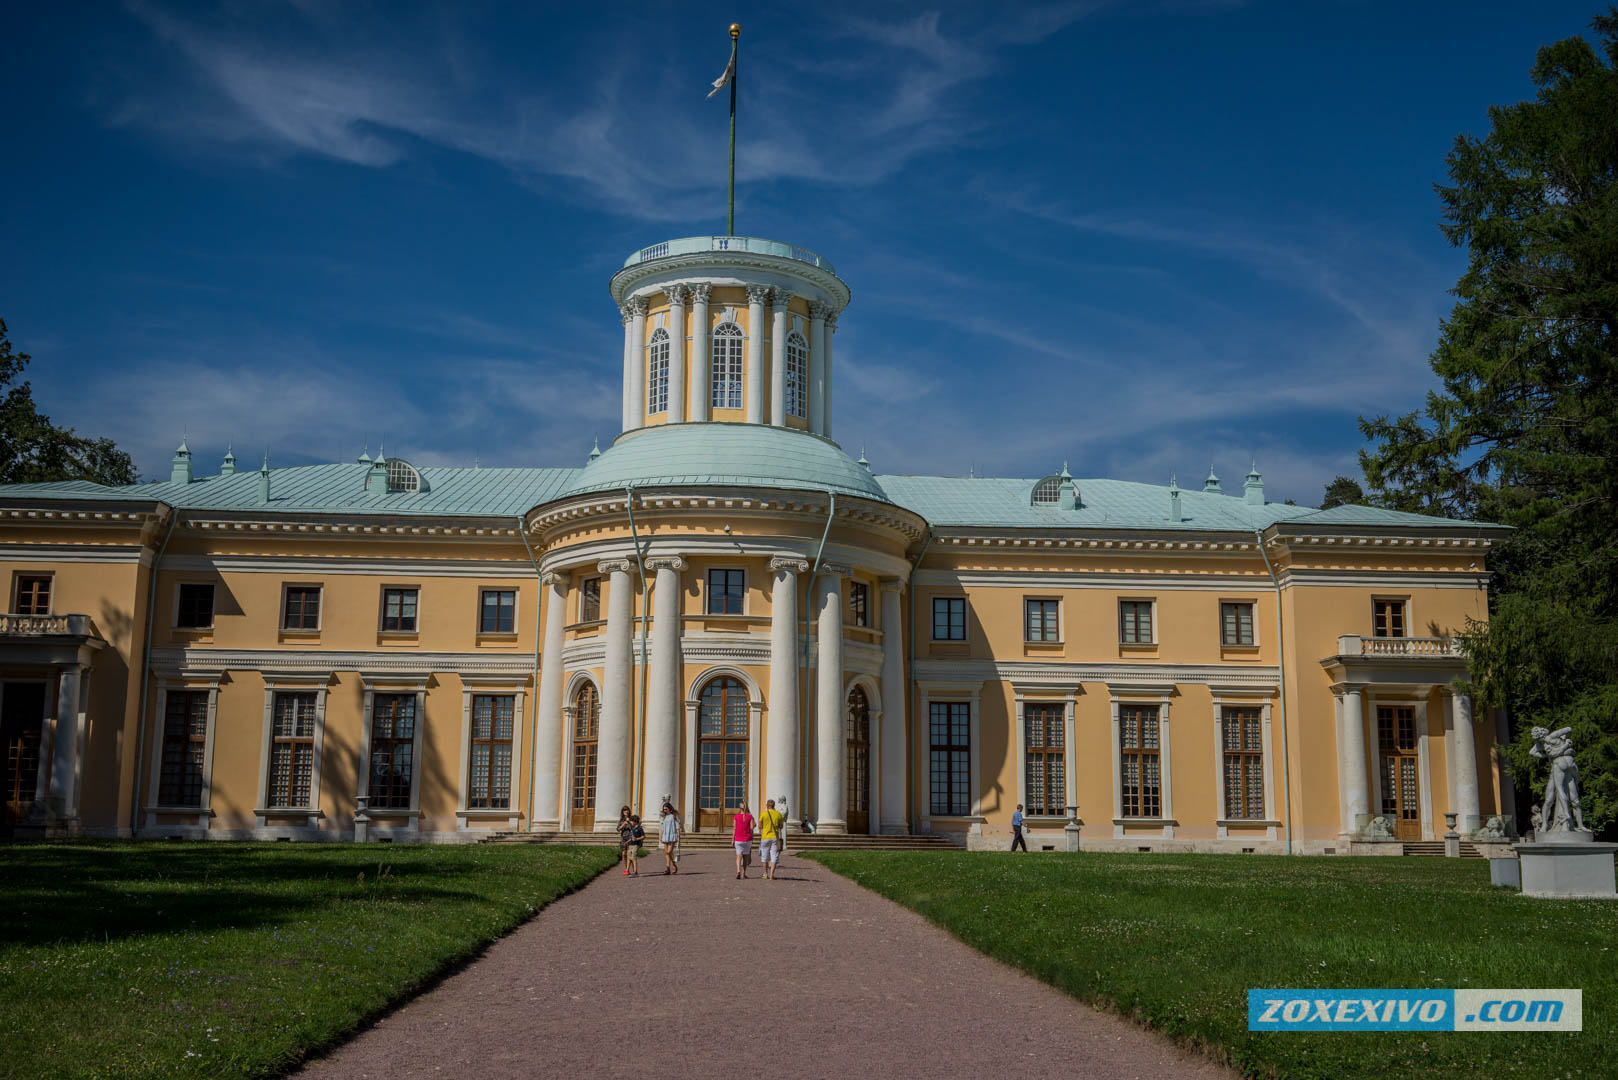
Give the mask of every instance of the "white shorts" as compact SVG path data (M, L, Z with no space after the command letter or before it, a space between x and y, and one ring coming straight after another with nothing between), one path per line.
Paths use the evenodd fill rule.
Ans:
M778 862L780 857L780 842L778 838L765 838L760 840L760 853L761 863L768 865Z
M751 841L734 841L735 850L738 855L747 856L751 854Z

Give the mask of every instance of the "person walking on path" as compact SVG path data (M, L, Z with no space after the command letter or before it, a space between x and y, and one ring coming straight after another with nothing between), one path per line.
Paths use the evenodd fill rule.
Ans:
M758 820L760 840L760 855L764 880L773 880L780 857L785 818L783 814L775 809L776 804L774 799L770 799Z
M631 867L634 823L630 809L627 805L622 808L617 826L620 848L620 859L622 866L622 873L626 876L630 875Z
M1023 832L1024 826L1023 805L1018 803L1012 817L1013 839L1011 847L1011 851L1015 851L1020 847L1026 853L1028 849Z
M661 813L660 842L665 858L665 875L678 873L678 863L675 857L675 849L681 834L681 823L672 803L664 802Z
M755 821L747 805L744 801L733 819L734 827L733 838L736 855L736 879L746 879L746 870L750 863Z
M631 815L630 821L632 826L627 849L627 862L630 872L630 876L638 876L638 859L641 846L645 836L645 831L638 815Z

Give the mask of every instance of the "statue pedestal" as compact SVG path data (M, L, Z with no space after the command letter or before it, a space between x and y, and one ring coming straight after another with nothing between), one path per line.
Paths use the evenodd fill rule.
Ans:
M1589 899L1618 899L1618 890L1615 886L1615 854L1618 844L1594 842L1590 832L1555 831L1535 838L1535 842L1513 844L1520 858L1522 891L1524 896Z

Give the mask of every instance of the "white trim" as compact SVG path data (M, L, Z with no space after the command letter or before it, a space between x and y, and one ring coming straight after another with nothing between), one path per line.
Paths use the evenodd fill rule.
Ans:
M1143 589L1178 591L1221 591L1259 589L1270 583L1261 563L1249 573L1199 572L1195 573L1026 570L957 570L932 568L916 571L916 588L1003 587L1021 589L1089 589L1124 591ZM1421 588L1477 589L1488 581L1489 574L1475 570L1417 571L1289 568L1278 570L1283 588L1298 586L1408 589ZM1017 549L1092 555L1126 555L1138 559L1169 557L1179 559L1208 556L1227 558L1241 552L1217 550L1197 551L1166 548L1161 552L1123 547L1089 549L1083 540L1063 541L1060 548L1045 540L1027 538ZM984 542L977 547L998 547L1002 545Z
M968 659L918 658L915 662L917 679L952 681L996 681L1066 685L1090 683L1123 684L1150 688L1155 692L1167 691L1177 685L1220 684L1232 688L1250 688L1256 691L1276 689L1279 680L1277 667L1245 663L1212 664L1136 663L1124 661L1080 662L1027 660L1019 661Z
M160 676L156 682L156 731L150 747L149 783L146 789L147 802L142 829L156 828L156 814L196 815L198 828L206 829L213 815L211 809L211 778L213 763L220 677L185 673L177 673L169 676ZM197 807L167 807L160 803L163 752L166 726L167 695L172 691L207 693L204 745L200 800Z
M68 545L50 544L0 544L0 559L8 562L31 563L117 564L134 563L150 565L153 551L145 546L77 544ZM30 570L19 566L17 573L54 573L54 570Z
M258 829L270 828L266 822L267 816L306 816L308 829L319 829L323 742L330 671L286 673L277 675L265 674L263 739L261 748L259 789L255 812ZM295 693L313 691L316 695L310 790L310 802L304 807L268 807L268 769L273 741L273 718L275 697L278 692Z
M1124 826L1120 821L1147 824L1162 820L1162 838L1172 839L1177 821L1174 815L1172 796L1173 791L1170 713L1174 687L1144 686L1109 682L1108 687L1112 716L1113 798L1114 839L1124 839ZM1158 705L1160 790L1160 818L1125 818L1122 811L1121 792L1121 707L1125 704L1141 704L1150 701Z
M185 573L212 572L221 573L267 573L293 575L336 575L517 578L532 579L535 575L531 564L526 561L391 557L362 557L219 555L169 555L164 558L164 570ZM463 543L472 538L447 535L422 538L425 543ZM356 539L375 540L376 535L366 534ZM322 539L339 539L331 534L320 534ZM130 561L126 560L80 560L85 561Z
M426 671L449 674L531 675L532 655L528 653L472 652L426 652L391 649L368 650L266 649L224 649L190 646L152 650L152 670L215 673L226 671L256 671L270 675L291 674L313 670L395 673Z
M1215 688L1212 694L1215 784L1214 789L1217 838L1226 839L1228 826L1218 822L1228 819L1228 807L1225 802L1224 773L1224 709L1229 708L1258 708L1261 712L1261 743L1263 786L1263 813L1261 819L1251 819L1254 825L1262 824L1274 818L1276 806L1273 796L1272 702L1269 693ZM1275 825L1266 825L1266 840L1275 840L1277 836ZM1339 740L1339 760L1341 760L1341 744ZM1341 730L1340 717L1337 728Z
M1424 841L1435 840L1431 785L1432 778L1430 740L1428 721L1428 694L1420 693L1414 703L1416 724L1418 735L1418 769L1421 779L1421 788L1418 801L1421 818L1421 836ZM1407 607L1406 616L1408 621L1409 612Z

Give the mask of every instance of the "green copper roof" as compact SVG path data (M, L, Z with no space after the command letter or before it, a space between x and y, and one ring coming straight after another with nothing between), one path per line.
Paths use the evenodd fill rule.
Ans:
M611 447L580 470L561 495L646 486L698 486L757 487L850 494L885 502L890 500L873 477L831 441L802 431L756 424L710 422L666 425L638 429L619 436Z

